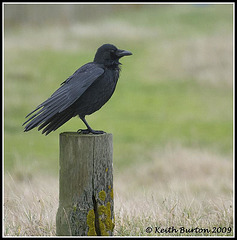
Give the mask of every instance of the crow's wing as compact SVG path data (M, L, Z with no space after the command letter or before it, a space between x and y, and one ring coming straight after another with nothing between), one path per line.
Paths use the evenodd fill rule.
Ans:
M49 98L38 106L37 108L26 116L26 118L38 110L40 110L30 117L23 125L29 122L25 127L25 131L28 131L42 123L46 121L55 115L55 114L60 113L66 109L74 103L90 86L99 77L104 73L104 69L100 67L94 63L88 63L81 67L77 71L61 84L62 86L53 93L50 98Z
M104 71L105 70L93 63L89 63L80 68L71 76L61 84L62 86L52 94L52 95L46 102L51 99L62 98L60 97L64 96L65 100L59 110L60 113L76 101L86 90L94 81L104 73Z

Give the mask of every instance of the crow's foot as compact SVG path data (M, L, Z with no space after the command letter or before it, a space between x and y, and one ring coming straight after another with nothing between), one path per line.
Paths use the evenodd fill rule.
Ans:
M104 134L105 132L104 131L89 129L79 129L77 132L80 134L91 134L89 133L94 134Z

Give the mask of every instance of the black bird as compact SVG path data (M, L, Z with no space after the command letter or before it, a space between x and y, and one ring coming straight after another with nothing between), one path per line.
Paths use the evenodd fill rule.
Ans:
M85 119L85 116L93 113L101 108L111 97L115 89L119 77L120 69L119 65L120 65L119 59L124 56L133 55L129 51L117 49L118 48L111 44L103 44L97 51L93 62L90 62L84 65L77 70L61 84L62 86L55 91L47 100L42 103L33 111L27 115L28 119L23 125L27 124L25 127L24 131L28 131L38 126L39 126L38 130L43 129L42 134L48 134L52 131L56 130L66 122L77 115L78 115L87 127L85 130L78 130L78 132L86 134L88 133L97 134L105 133L102 131L96 131L91 128Z

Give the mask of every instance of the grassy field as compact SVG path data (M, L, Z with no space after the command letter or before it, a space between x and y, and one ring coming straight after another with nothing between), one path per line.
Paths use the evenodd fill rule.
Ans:
M122 73L114 96L101 110L87 119L93 128L113 133L114 143L114 168L116 236L129 236L210 235L233 235L233 164L232 157L233 145L232 134L233 130L232 49L232 5L157 5L151 6L147 5L115 11L114 14L95 21L75 22L69 25L56 25L32 26L26 24L5 28L4 51L4 152L5 185L4 190L5 204L4 235L55 235L55 217L58 201L58 133L65 131L74 131L84 127L82 122L76 117L55 132L46 137L35 130L24 134L22 125L25 116L49 96L70 75L80 66L93 60L96 49L104 43L112 43L123 49L133 52L133 56L122 59ZM176 228L222 228L223 232L162 233L155 232L156 227L168 228L172 226ZM146 232L146 227L152 227L151 233ZM231 226L231 231L224 230Z

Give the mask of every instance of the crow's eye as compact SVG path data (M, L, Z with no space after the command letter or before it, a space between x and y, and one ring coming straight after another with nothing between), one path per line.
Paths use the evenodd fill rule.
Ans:
M116 51L114 50L110 50L110 54L111 58L114 58L112 59L116 58Z

